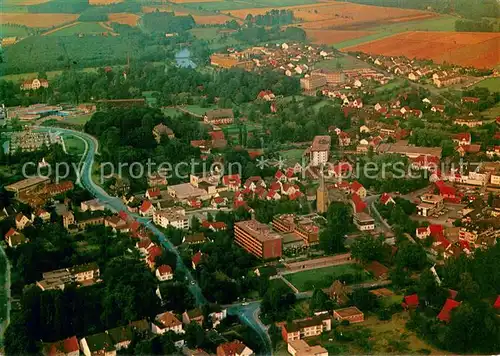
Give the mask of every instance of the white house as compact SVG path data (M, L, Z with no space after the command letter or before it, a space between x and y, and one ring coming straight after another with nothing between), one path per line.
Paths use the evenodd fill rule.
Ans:
M172 268L168 265L161 265L156 269L156 273L155 274L157 278L159 281L163 281L172 280L174 276L173 273Z
M184 334L183 326L182 322L177 319L173 313L169 312L165 312L160 314L156 315L154 322L152 324L152 333L161 335L169 331L172 331L178 334Z

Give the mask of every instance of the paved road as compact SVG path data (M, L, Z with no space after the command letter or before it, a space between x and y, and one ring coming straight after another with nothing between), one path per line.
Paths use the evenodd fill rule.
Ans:
M48 131L58 131L68 135L73 135L86 141L86 149L81 161L80 170L81 178L79 183L111 210L117 212L122 210L127 211L127 208L121 199L109 195L99 186L92 181L92 168L96 152L98 148L96 139L89 135L81 132L65 129L40 127L39 130ZM197 282L193 277L189 268L184 265L177 249L165 236L159 229L154 226L150 219L141 217L134 214L129 214L145 225L151 231L156 235L163 246L168 250L176 254L178 263L177 268L185 274L189 289L199 306L208 303ZM267 330L258 317L260 307L260 303L256 302L245 306L241 304L237 304L230 307L230 313L239 317L241 321L253 328L262 339L266 348L263 353L269 355L272 353L271 344Z

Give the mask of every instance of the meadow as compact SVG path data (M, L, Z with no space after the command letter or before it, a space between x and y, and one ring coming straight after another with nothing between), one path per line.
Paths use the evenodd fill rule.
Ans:
M63 28L53 31L48 35L53 36L75 36L78 34L92 35L93 34L101 34L107 30L97 23L93 22L82 22L72 26L67 26Z
M500 78L498 77L494 78L489 78L482 81L476 84L475 87L479 87L486 88L491 92L500 92Z

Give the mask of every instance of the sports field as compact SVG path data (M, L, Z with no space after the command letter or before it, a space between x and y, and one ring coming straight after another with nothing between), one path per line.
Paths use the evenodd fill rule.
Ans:
M284 277L294 285L300 292L311 290L318 288L328 288L339 276L349 274L360 274L360 279L358 283L369 278L368 274L359 266L354 264L346 264L344 265L340 265L308 270L285 275Z

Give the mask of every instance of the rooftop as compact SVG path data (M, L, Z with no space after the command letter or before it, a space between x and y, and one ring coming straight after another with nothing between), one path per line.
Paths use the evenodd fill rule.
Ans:
M315 136L313 142L311 146L310 151L328 151L330 150L331 142L331 137L329 136Z
M235 226L241 229L247 233L251 235L258 240L262 242L268 240L282 239L281 235L271 230L271 229L268 225L264 224L252 219L251 220L236 222Z
M364 314L356 307L346 307L348 308L337 309L333 311L338 314L340 317L344 318L361 314Z

